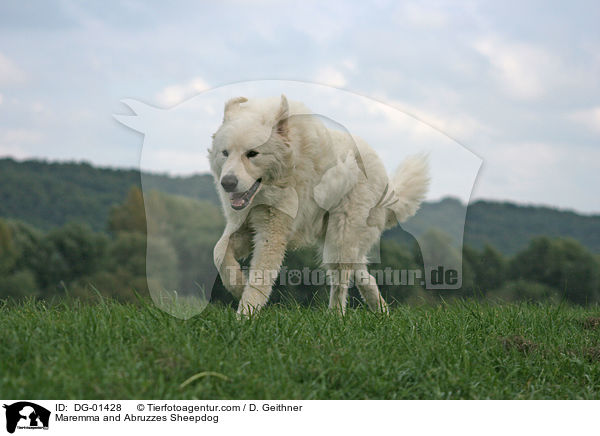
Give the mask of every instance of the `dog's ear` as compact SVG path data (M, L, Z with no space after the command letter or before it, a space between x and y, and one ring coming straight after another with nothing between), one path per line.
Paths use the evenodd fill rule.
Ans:
M229 100L225 103L224 112L224 117L223 121L227 121L231 120L237 111L239 110L240 104L248 101L248 99L244 97L237 97Z
M280 135L287 138L288 132L289 107L289 105L286 96L282 93L280 106L275 117L275 121L276 123L275 127L275 131Z

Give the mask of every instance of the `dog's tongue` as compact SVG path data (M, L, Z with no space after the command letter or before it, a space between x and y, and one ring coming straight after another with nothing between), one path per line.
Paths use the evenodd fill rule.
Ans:
M243 206L245 201L244 197L245 193L235 193L233 194L232 194L230 199L231 203L231 205L235 207L239 207Z

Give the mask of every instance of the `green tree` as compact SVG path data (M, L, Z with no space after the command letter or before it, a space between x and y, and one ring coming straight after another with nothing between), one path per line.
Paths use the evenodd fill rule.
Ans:
M502 286L506 279L507 269L507 262L499 251L487 243L481 252L474 249L469 246L463 247L463 261L468 262L473 275L472 279L475 287L485 293Z
M533 281L553 287L570 301L579 304L584 304L598 301L599 292L599 266L593 254L589 252L577 241L569 239L556 239L552 240L546 237L539 237L532 240L527 248L516 255L510 263L510 273L513 278Z
M144 205L144 201L141 189L137 187L132 187L128 193L125 201L118 205L111 208L108 220L108 228L112 233L125 232L123 231L146 233L146 218Z
M25 227L0 220L0 298L30 296L34 296L39 293L34 274L29 270L20 265L20 261L22 254L22 248L20 244L24 239L17 233Z
M70 223L58 229L53 230L38 240L25 246L23 251L22 264L35 273L37 283L45 294L52 294L63 288L72 281L92 274L106 267L106 249L109 238L104 234L93 232L89 226L77 223Z

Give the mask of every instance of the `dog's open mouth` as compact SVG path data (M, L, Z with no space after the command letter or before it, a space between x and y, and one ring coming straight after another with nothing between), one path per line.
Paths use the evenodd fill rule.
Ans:
M262 179L258 179L252 186L250 189L244 192L236 193L230 193L230 199L231 205L234 210L241 210L248 206L258 191L260 187Z

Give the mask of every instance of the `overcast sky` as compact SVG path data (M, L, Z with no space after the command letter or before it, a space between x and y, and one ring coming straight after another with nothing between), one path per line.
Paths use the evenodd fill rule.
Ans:
M472 197L550 205L587 212L600 212L600 3L552 1L428 2L285 2L281 1L227 2L127 2L16 1L0 3L0 156L86 161L103 166L135 167L139 163L142 137L118 123L111 115L129 112L119 100L133 98L166 109L207 90L242 81L273 79L309 82L333 86L407 111L459 141L484 160ZM365 119L344 119L348 130Z

